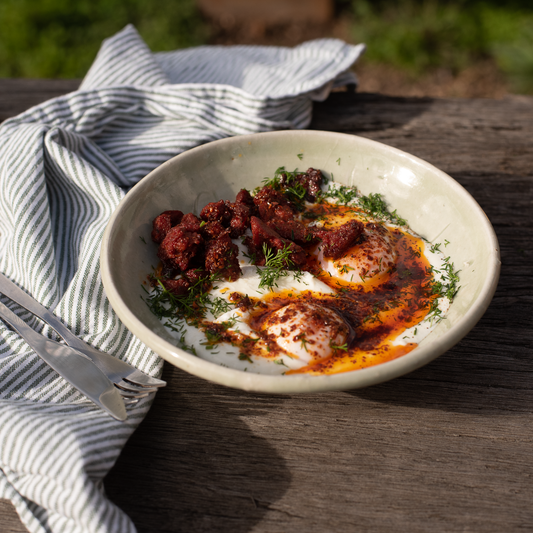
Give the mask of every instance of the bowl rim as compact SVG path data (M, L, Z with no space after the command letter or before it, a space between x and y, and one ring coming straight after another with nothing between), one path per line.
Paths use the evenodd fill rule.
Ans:
M135 196L149 186L151 180L164 168L175 165L177 160L208 150L215 143L220 146L229 145L235 142L236 137L229 137L198 146L173 157L153 170L137 183L122 199L107 223L102 240L100 256L100 270L105 293L113 309L128 330L155 352L170 363L196 376L231 387L249 391L269 393L304 393L356 389L390 380L413 371L437 358L457 343L471 330L484 314L494 295L499 279L501 263L498 240L490 221L483 210L466 189L450 176L428 162L404 151L377 141L355 135L317 130L280 130L238 136L239 141L257 140L263 137L292 134L307 137L328 137L332 140L340 136L348 137L364 146L383 148L401 158L405 158L436 174L467 201L472 209L477 212L490 245L488 272L477 297L460 321L428 345L424 345L396 359L366 368L331 375L313 376L302 374L285 376L249 373L235 369L223 367L186 352L157 335L131 312L114 284L111 266L112 260L110 242L114 225L124 211L129 208Z

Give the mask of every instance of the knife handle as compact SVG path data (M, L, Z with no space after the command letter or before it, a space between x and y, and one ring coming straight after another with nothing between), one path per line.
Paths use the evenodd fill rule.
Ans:
M87 356L68 346L63 345L45 337L34 330L2 303L0 301L0 317L8 324L21 336L40 358L63 377L74 387L99 407L103 409L116 419L122 421L126 419L127 415L124 403L119 393L112 383L93 363Z
M4 274L0 272L0 293L2 293L47 323L68 343L79 340L54 314L10 280Z
M89 357L110 380L116 383L120 382L125 378L133 379L136 385L152 388L165 386L165 382L161 380L147 376L128 363L95 348L76 336L49 310L28 294L0 272L0 292L32 313L51 326L63 339L68 345Z

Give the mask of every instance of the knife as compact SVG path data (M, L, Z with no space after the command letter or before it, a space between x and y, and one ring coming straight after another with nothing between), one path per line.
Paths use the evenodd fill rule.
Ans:
M124 402L118 390L113 384L93 363L88 357L73 348L58 343L41 335L30 327L0 301L0 317L14 329L46 363L69 382L73 386L98 406L107 412L114 418L120 421L126 420L127 415Z
M77 337L49 310L28 294L0 272L0 292L26 309L50 325L63 339L68 345L82 353L91 359L108 378L127 390L138 391L138 386L153 390L166 385L165 381L148 376L128 363L99 350L86 343ZM132 388L128 386L127 380L133 380L137 387Z

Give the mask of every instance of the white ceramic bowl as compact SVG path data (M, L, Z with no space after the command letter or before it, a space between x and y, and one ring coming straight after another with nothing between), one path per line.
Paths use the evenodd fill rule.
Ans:
M153 171L133 188L122 201L111 218L105 231L101 252L101 272L106 293L114 310L129 330L168 362L193 374L214 382L246 390L276 393L295 393L360 388L398 377L426 364L453 346L471 330L487 309L497 286L500 267L498 242L489 220L471 195L453 179L433 166L411 155L383 144L352 135L315 131L281 131L228 138L209 143L176 156ZM363 194L381 193L391 208L408 221L412 229L433 243L449 241L446 252L460 273L460 289L446 317L416 349L398 359L365 369L327 376L277 376L254 374L222 367L194 356L177 347L175 342L140 297L144 294L141 284L157 262L157 247L150 238L152 220L164 210L178 209L184 212L198 212L207 203L223 199L233 199L241 188L253 189L282 165L289 170L313 167L333 175L334 180L347 185L356 185Z

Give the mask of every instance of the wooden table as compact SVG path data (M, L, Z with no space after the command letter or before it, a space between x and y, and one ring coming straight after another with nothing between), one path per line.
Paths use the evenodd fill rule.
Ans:
M533 97L511 97L501 100L445 100L425 98L396 98L373 94L334 93L327 101L316 105L312 128L352 133L387 143L423 158L453 176L475 197L494 225L501 246L502 266L500 283L491 306L473 331L457 346L427 366L401 378L363 390L296 396L252 394L213 385L166 364L164 376L169 386L158 393L150 413L129 442L104 484L110 498L130 515L140 532L278 532L381 531L385 532L450 531L533 531ZM77 81L0 80L0 119L17 114L33 104L76 88ZM25 531L9 501L0 504L0 532Z

